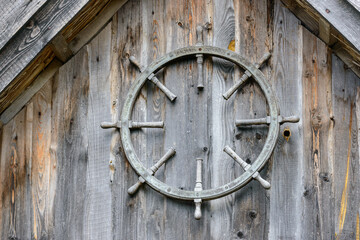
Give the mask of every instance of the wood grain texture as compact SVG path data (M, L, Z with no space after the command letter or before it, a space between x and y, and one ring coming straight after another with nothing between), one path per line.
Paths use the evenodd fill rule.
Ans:
M359 80L336 56L330 54L326 45L302 27L299 21L279 1L185 1L170 2L161 0L147 1L136 0L125 3L108 25L53 76L18 114L3 127L0 139L0 234L1 238L16 237L22 239L274 239L352 239L359 235L359 173L358 128L359 111L356 97ZM260 174L272 183L272 188L266 192L255 180L239 191L224 198L202 203L202 220L194 220L194 203L168 199L144 184L134 196L128 196L127 190L138 178L124 155L118 129L100 129L101 121L118 121L129 88L140 74L128 59L132 54L145 66L169 51L196 43L196 26L205 24L211 29L204 28L204 43L234 50L254 63L266 52L272 50L272 59L262 70L275 90L282 116L301 115L300 123L281 125L279 140L272 157ZM221 96L239 77L242 71L225 61L205 56L204 69L205 88L199 92L197 88L197 66L195 58L178 61L159 71L155 76L179 97L172 104L161 91L150 82L146 83L139 94L131 118L137 121L165 121L165 129L132 130L131 136L136 153L145 166L152 166L170 147L175 146L177 153L155 174L159 179L175 187L192 190L195 184L195 157L203 157L203 185L206 190L226 183L242 174L242 169L222 151L226 143L248 162L255 160L267 135L267 127L235 128L234 119L265 117L268 110L263 96L258 86L251 81L227 102ZM282 134L285 128L290 128L291 136L287 142ZM15 144L18 168L12 168Z
M358 52L360 52L359 34L360 30L360 25L358 24L360 21L360 15L358 11L350 4L346 1L329 0L325 2L313 0L305 0L335 28L355 47ZM342 18L345 14L346 18Z
M27 210L30 208L30 202L28 198L28 189L30 185L29 173L27 167L27 161L25 153L26 136L25 127L25 121L26 111L22 110L17 116L6 125L4 125L2 132L4 146L1 151L1 161L0 166L1 184L0 188L1 204L1 212L0 221L2 226L0 227L2 239L19 239L30 235L30 211Z
M26 91L21 93L11 105L11 107L7 108L0 116L0 121L5 124L13 118L29 101L44 85L58 70L61 65L59 61L55 60L34 80L34 81L31 85Z
M109 4L110 0L102 0L104 1L95 0L85 1L81 0L83 1L79 1L75 4L82 4L83 8L82 9L74 7L74 10L79 9L79 12L76 13L76 17L70 22L69 21L65 28L61 30L61 35L63 35L67 42L69 42L76 38L77 34L94 20L97 15Z
M12 80L20 74L23 70L44 48L51 39L89 2L88 0L81 0L79 1L50 1L34 16L30 19L27 27L20 30L18 34L12 38L11 44L6 45L5 47L1 49L0 60L0 92L4 91L12 82Z
M54 76L53 81L52 112L51 155L54 161L58 175L56 186L56 196L54 206L56 206L54 214L54 239L64 238L65 239L84 239L84 218L86 210L84 203L87 197L86 190L86 179L88 160L88 131L87 126L89 87L89 58L87 50L83 49L75 57L62 67L60 68L59 73Z
M265 1L244 1L241 3L237 3L235 10L236 23L235 40L235 50L251 62L255 64L265 53L271 51L272 47L272 6ZM253 181L235 194L233 214L233 231L234 237L242 237L248 239L266 239L268 234L268 217L267 213L269 209L269 192L262 187L257 181ZM267 104L263 93L258 85L250 79L248 83L241 89L236 92L234 96L234 119L251 119L267 116ZM264 143L267 136L268 128L263 126L257 127L249 127L235 128L233 137L234 145L238 154L249 164L253 163L256 159L264 146ZM262 71L267 78L270 78L270 68L264 64ZM235 176L240 176L244 171L236 164ZM267 167L261 173L263 178L267 179L269 175ZM236 71L234 82L238 81L243 72ZM234 125L234 121L230 124Z
M86 127L88 134L88 139L92 139L88 143L88 155L86 185L86 192L87 198L85 202L84 231L84 239L100 239L98 238L110 239L112 235L111 212L111 196L109 176L109 149L111 137L107 132L101 129L99 125L101 122L106 121L111 118L110 111L110 93L109 95L110 86L109 75L110 69L111 29L109 24L87 47L89 54L89 93L88 111Z
M43 70L51 63L55 56L50 47L48 45L42 52L42 53L35 58L32 63L25 68L21 74L14 78L10 86L6 89L0 93L0 112L3 112L6 108L10 106L11 103L15 101L15 100L26 88L30 86L33 81L41 72Z
M212 82L209 95L210 103L210 112L208 112L209 136L210 146L209 159L210 179L212 188L223 185L234 179L234 167L239 167L223 150L226 145L233 146L234 130L234 110L233 112L234 103L230 101L225 101L221 95L233 85L233 79L234 65L224 60L213 58L213 68L211 78L207 80ZM234 38L235 32L235 18L233 1L213 1L213 34L212 45L226 49ZM210 202L211 215L210 222L210 235L212 239L229 239L232 235L233 208L234 200L234 194Z
M303 212L307 219L303 224L303 229L308 229L303 234L303 238L311 239L316 237L320 239L330 239L334 238L335 225L334 218L334 212L328 210L334 208L333 174L334 160L333 152L334 148L333 143L333 132L334 124L331 118L332 114L332 99L331 95L332 89L331 66L331 54L327 46L304 28L302 29L303 47L302 57L303 65L302 73L303 95L303 101L304 151L304 156L303 169L307 169L302 178L304 187L303 200L304 207Z
M132 65L128 59L130 54L135 56L142 64L144 54L141 54L141 45L147 43L146 38L140 38L142 31L147 31L147 28L141 28L141 19L147 16L144 14L136 14L142 11L142 4L138 1L128 1L114 17L112 21L112 46L110 79L111 83L111 101L112 105L111 110L112 120L118 120L129 88L135 80L139 73L137 69ZM147 212L146 207L146 194L153 191L143 185L134 196L130 196L126 190L137 181L138 177L132 169L124 154L120 140L120 134L118 130L110 130L112 136L110 160L113 167L110 171L112 179L111 185L113 220L112 224L114 236L120 236L113 238L136 239L146 239L147 229L148 228L144 216ZM146 161L146 136L142 129L131 134L131 138L135 140L134 147L137 154L142 157L142 160ZM140 96L135 103L135 109L131 118L138 120L146 120L146 90L143 89ZM154 227L159 223L154 221ZM149 231L153 235L158 233ZM147 224L152 225L151 220ZM161 202L154 203L161 205ZM146 19L143 24L147 24Z
M33 117L32 140L31 188L31 203L32 201L31 213L33 217L31 223L32 237L36 239L47 238L53 235L53 203L55 195L54 190L56 187L56 174L54 177L53 164L50 154L51 134L51 110L52 88L52 84L51 81L46 83L42 89L32 98L33 106Z
M126 3L126 0L112 0L114 1L109 1L109 3L103 8L105 9L100 10L96 18L90 20L91 22L73 37L70 36L67 38L72 40L69 43L69 47L73 53L76 53L96 35L109 21L111 21L112 16Z
M22 65L18 63L18 60L14 60L19 68L19 74L15 74L11 73L8 85L0 92L0 112L3 112L32 82L43 69L53 60L55 56L64 63L68 60L86 44L108 23L112 16L122 5L125 1L111 1L111 5L108 1L91 0L70 22L71 18L64 25L58 29L54 28L53 19L50 17L56 17L61 18L62 14L68 13L65 8L70 4L75 3L80 1L66 1L65 5L60 1L49 1L43 4L44 8L35 13L29 22L29 25L23 27L19 32L20 36L12 36L13 38L8 45L9 53L27 62ZM34 50L39 49L33 46L39 44L41 37L44 37L40 52L35 54L29 50ZM28 2L18 1L18 5L24 4L30 7L35 3L41 2L38 0ZM53 37L46 36L49 32L54 33ZM20 47L17 46L22 40L27 42L20 43ZM4 51L1 57L6 57ZM30 35L27 40L25 35ZM56 11L60 12L58 17ZM9 6L14 6L12 2ZM4 65L4 67L9 67L9 65ZM64 29L61 28L68 24ZM46 6L50 4L52 7ZM14 17L20 17L15 15Z
M188 148L192 139L189 135L189 131L190 125L184 124L185 122L190 123L189 99L193 92L190 86L193 84L191 75L191 62L184 61L175 65L171 65L165 69L162 77L165 83L177 96L176 102L170 103L166 98L165 119L165 129L169 129L169 131L165 131L164 136L165 141L164 150L168 149L169 147L174 146L176 150L176 155L166 163L165 167L164 180L169 185L188 190L193 188L195 183L192 179L192 173L195 165L193 148ZM193 6L191 1L182 1L179 3L165 4L161 7L169 13L166 17L165 28L160 27L161 22L157 23L157 28L162 29L160 43L163 48L149 56L149 60L165 52L169 52L180 47L190 44L191 26L193 24L190 20L193 15ZM184 236L190 239L190 218L193 214L192 203L186 202L184 208L179 207L178 201L170 199L164 199L165 217L165 221L163 239L170 239L174 236ZM173 224L176 223L178 227L174 229L168 228L169 224ZM165 31L170 32L174 38L168 38ZM180 81L173 81L176 79L180 79ZM182 39L178 42L176 39ZM179 25L175 25L178 21ZM182 177L186 174L186 178Z
M356 224L357 218L357 212L359 208L359 183L360 179L359 168L358 140L357 132L358 134L357 116L356 112L358 111L356 103L357 88L359 85L359 80L344 64L340 59L333 55L332 59L332 90L333 88L332 96L335 126L334 127L334 143L336 147L334 149L334 197L335 195L334 213L335 233L336 239L355 239Z
M356 30L357 26L348 26L338 30L333 24L341 25L343 21L339 21L339 15L348 14L349 16L346 21L352 21L358 17L358 11L345 1L329 1L329 7L326 7L326 3L313 1L298 0L294 1L290 0L281 0L286 6L291 11L298 17L306 28L330 46L335 54L343 61L360 77L360 68L359 64L360 60L359 50L351 43L350 39L348 39L341 33L349 31L356 35ZM321 7L317 11L311 4Z
M360 2L357 0L347 0L347 2L351 4L354 8L356 8L359 13L360 11Z
M165 15L160 13L165 11L166 1L150 1L146 2L140 1L140 9L142 16L139 22L135 26L135 34L133 42L137 42L136 37L138 31L141 39L139 51L134 48L130 51L136 53L142 64L146 66L164 54L167 38L165 30L172 27L165 23ZM147 239L166 239L170 237L166 235L167 229L166 221L173 221L167 215L167 207L165 198L159 194L155 194L148 186L144 186L145 190L140 198L140 205L144 206L144 213L138 218L142 220L137 222L137 229L141 229L144 223L146 226L145 231L138 231L139 235ZM168 125L165 115L165 105L172 104L159 89L152 82L148 81L137 101L137 107L133 113L133 118L138 119L146 119L146 121L165 121L165 128L170 129L174 126ZM164 129L147 129L140 132L136 133L138 151L145 166L150 167L156 163L169 148L166 143L164 133ZM170 164L176 160L173 157L168 161L156 172L156 176L163 181L166 177L165 172ZM156 74L159 80L165 82L164 72ZM165 84L171 90L173 86L166 81ZM179 1L179 8L183 4ZM146 219L151 219L151 222L147 222ZM144 26L142 29L139 25ZM137 214L141 214L140 210ZM175 232L180 230L174 230Z
M41 0L29 1L25 0L15 1L4 1L6 0L0 2L0 15L2 16L0 20L0 48L1 50L4 46L26 23L47 1L45 0Z
M302 232L307 230L301 228L301 221L302 209L301 205L302 197L301 177L303 157L303 150L302 150L303 138L301 123L299 125L295 124L288 124L281 126L277 145L274 151L271 163L271 178L269 223L269 239L295 239L300 238ZM293 115L302 116L302 85L301 81L302 61L302 47L303 49L301 30L299 27L300 22L278 1L275 1L274 10L274 26L273 37L274 47L272 57L270 60L273 67L273 71L271 81L273 88L279 100L280 114L284 116L288 116ZM291 136L288 142L281 136L286 126L291 130Z

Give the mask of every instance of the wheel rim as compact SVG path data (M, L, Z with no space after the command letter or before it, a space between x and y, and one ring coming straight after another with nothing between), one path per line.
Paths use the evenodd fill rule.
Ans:
M121 115L121 139L125 154L130 164L137 173L143 178L149 186L160 193L172 198L184 200L190 200L199 199L207 200L219 198L227 195L239 189L248 183L252 179L252 175L263 167L270 157L275 146L279 132L279 128L278 117L279 113L275 96L269 84L260 70L241 56L232 51L211 46L192 46L173 51L158 59L148 66L131 87L127 96ZM148 172L146 167L141 163L134 150L130 135L129 123L133 107L140 91L149 76L173 61L182 58L196 55L199 54L209 55L225 59L247 70L251 73L253 78L259 85L266 98L270 113L270 122L268 134L263 148L256 160L252 164L250 168L239 177L228 183L218 187L195 192L195 191L182 190L167 184L159 180Z

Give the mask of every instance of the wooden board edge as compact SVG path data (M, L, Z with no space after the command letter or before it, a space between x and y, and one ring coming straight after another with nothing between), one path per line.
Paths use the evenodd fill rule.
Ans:
M30 87L21 93L19 97L0 115L0 122L1 124L5 124L9 122L28 102L44 85L51 77L55 74L62 64L59 60L55 59L54 59L36 78Z

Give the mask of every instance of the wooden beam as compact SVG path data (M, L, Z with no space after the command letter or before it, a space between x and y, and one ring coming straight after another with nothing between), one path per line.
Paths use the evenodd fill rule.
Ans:
M358 52L360 52L360 40L359 36L360 30L360 13L350 4L346 1L330 0L325 1L313 0L306 0L310 5L340 33L353 45Z
M327 44L331 43L330 42L331 34L331 27L329 23L325 20L321 18L319 20L319 38L325 42Z
M8 123L28 102L44 85L56 72L60 67L62 65L61 62L55 59L55 60L51 62L47 68L36 78L32 85L17 98L0 116L0 121L3 125L4 124Z
M339 14L348 16L346 18L351 18L356 19L360 18L360 13L348 3L344 0L344 5L346 9L340 9L334 10L334 0L330 0L329 8L327 8L328 1L326 1L326 5L323 1L289 0L281 0L284 5L302 22L304 26L328 45L338 57L346 63L346 64L356 75L360 77L360 52L350 40L350 39L359 38L358 32L360 31L354 30L360 28L359 24L354 21L352 23L356 26L345 27L339 31L338 29L343 27L335 26L333 22L336 21L339 26L339 20L344 19ZM330 15L331 11L336 11L336 16L325 17L316 10L313 6L313 4L317 4L326 7L324 15ZM345 33L350 33L354 36L348 40ZM356 45L360 45L359 39L356 40ZM349 25L351 20L347 20L347 24ZM348 27L351 30L346 30ZM349 16L345 15L349 13Z
M31 1L27 0L19 0L15 1L0 1L0 49L2 49L7 42L12 38L14 34L20 30L27 22L46 2L46 0L35 0Z
M345 0L348 2L356 9L360 12L360 1L358 0Z
M0 113L4 111L29 85L30 86L33 81L43 70L47 66L51 63L55 56L50 46L46 46L36 58L12 81L10 86L0 93Z
M88 26L83 29L76 36L69 44L69 47L73 53L76 53L95 36L96 36L99 31L110 21L112 17L127 1L128 0L113 0L104 8L92 22L88 24Z
M70 48L69 48L68 44L66 40L63 36L62 34L57 34L59 35L55 36L50 45L52 49L55 54L55 56L59 59L64 63L74 55Z
M300 20L304 23L307 29L314 34L317 35L319 34L319 28L318 17L311 11L307 11L305 7L298 2L293 0L281 0L284 5Z
M21 45L21 40L18 35L14 36L13 42L0 51L0 113L4 111L34 80L41 71L52 61L55 56L64 63L66 62L87 43L110 21L113 16L127 0L109 0L103 1L95 0L91 0L63 30L59 31L51 41L47 41L47 36L53 35L45 30L32 38L34 42L29 41L28 45ZM30 30L35 31L36 28L42 29L46 21L37 23L37 27L34 26L26 31L21 30L23 34L32 34ZM44 9L35 14L40 14L45 15ZM35 42L44 39L45 42L39 44ZM40 48L48 42L50 44L43 49ZM20 51L16 51L19 47L23 47ZM35 51L41 52L36 55ZM50 22L49 27L54 23ZM44 49L47 49L44 55ZM31 39L30 35L27 39Z
M349 54L347 49L340 43L336 43L332 48L333 52L352 70L359 78L360 76L360 57L358 58L354 58Z
M48 1L39 11L39 12L29 19L29 23L27 27L20 30L5 47L0 50L0 92L3 92L6 88L10 86L12 82L23 70L44 48L90 1L90 0L76 0L59 1Z

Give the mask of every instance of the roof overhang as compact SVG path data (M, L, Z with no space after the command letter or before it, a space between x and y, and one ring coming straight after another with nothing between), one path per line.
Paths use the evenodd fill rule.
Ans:
M60 61L64 63L80 50L80 48L90 41L111 19L111 18L127 0L46 0L23 1L4 1L0 3L0 9L6 9L10 6L12 13L2 16L9 17L0 22L0 29L2 29L0 45L0 113L2 113L39 75L53 60ZM13 14L20 14L16 18L17 26L13 27L14 19ZM24 12L28 12L32 14L24 14Z
M287 8L288 8L300 19L304 26L326 43L340 59L342 59L347 66L353 70L356 75L360 77L360 13L358 9L360 9L360 3L354 0L281 0Z
M22 14L27 13L15 26L10 24L15 13L2 15L7 19L0 20L0 29L2 29L0 45L0 113L3 113L6 108L17 99L21 99L20 94L42 75L47 76L49 72L54 72L60 66L72 57L100 31L127 0L53 0L34 0L29 3L25 1L18 1L14 3L3 1L0 5L0 9L6 9L9 4L16 4L25 6L9 6L14 9L20 8ZM356 0L281 0L302 22L304 26L321 39L360 77L360 18L359 5ZM23 103L18 104L17 110ZM45 71L48 65L48 72Z

